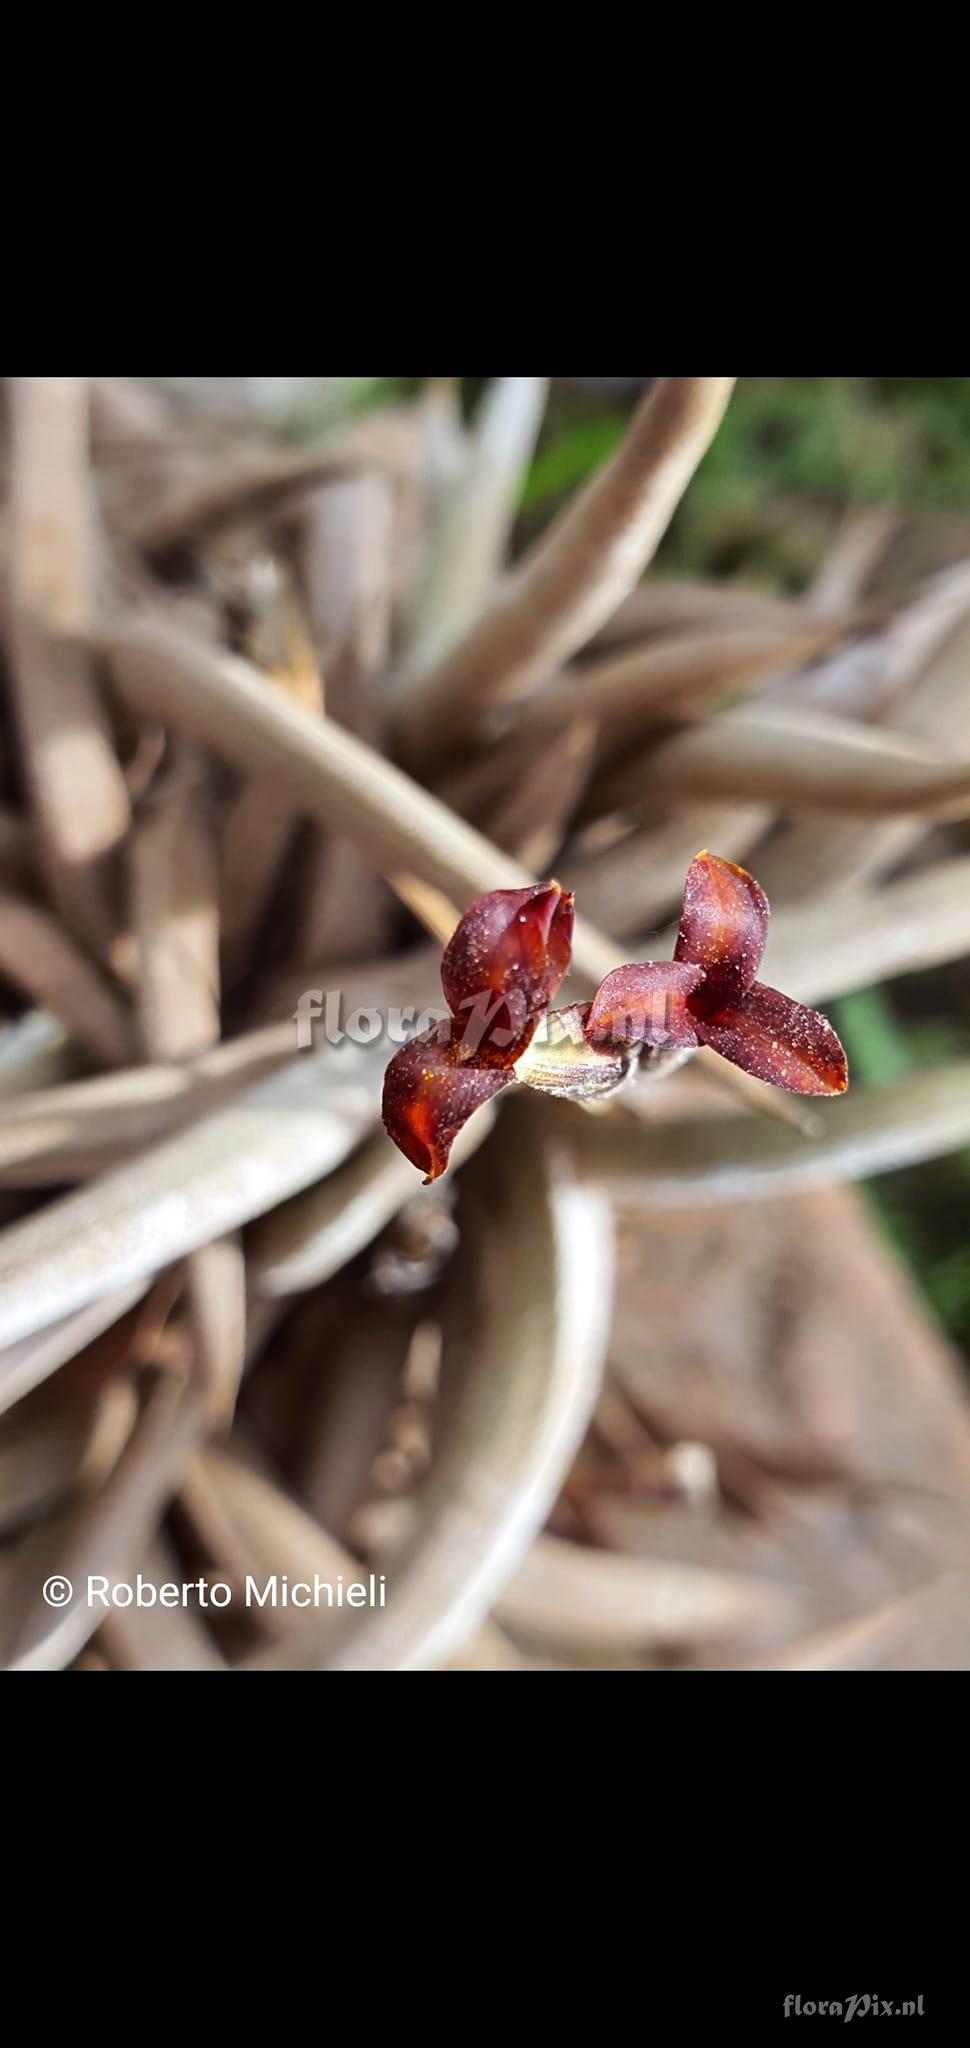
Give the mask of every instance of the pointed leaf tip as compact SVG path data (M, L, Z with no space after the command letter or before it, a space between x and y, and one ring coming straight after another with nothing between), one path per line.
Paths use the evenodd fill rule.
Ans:
M455 1138L474 1111L515 1078L510 1068L480 1066L459 1060L461 1026L444 1022L410 1040L393 1056L384 1075L382 1118L388 1134L401 1151L424 1175L426 1185L444 1173Z
M743 1070L786 1091L809 1096L830 1096L844 1093L848 1082L847 1060L840 1042L828 1019L767 985L755 983L739 1003L728 1005L697 1023L700 1041Z
M766 894L745 869L705 850L692 861L685 882L675 959L704 967L707 981L697 1005L701 1012L715 1011L723 1002L738 1000L753 983L765 948L770 912Z

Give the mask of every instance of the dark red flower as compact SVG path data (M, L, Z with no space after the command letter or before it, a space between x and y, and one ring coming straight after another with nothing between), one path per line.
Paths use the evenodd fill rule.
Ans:
M675 959L682 974L696 977L691 985L670 982L678 969L674 963L630 964L608 976L593 1002L589 1023L595 1042L605 1045L640 1036L644 1045L707 1045L744 1071L788 1091L817 1097L842 1093L848 1082L844 1050L826 1018L756 979L767 936L769 908L764 892L745 870L705 851L693 860L686 879Z
M392 1058L385 1076L382 1112L388 1134L430 1182L444 1172L455 1135L475 1109L514 1079L514 1062L528 1047L538 1021L569 966L573 926L573 898L553 881L519 890L490 892L470 905L443 953L441 981L452 1019L412 1039Z
M606 977L591 1002L548 1014L548 1004L569 965L573 922L572 898L553 881L519 891L496 891L478 900L462 918L444 954L441 979L452 1018L409 1042L392 1059L385 1075L383 1114L387 1132L430 1182L444 1172L454 1138L475 1109L512 1081L581 1100L612 1093L628 1079L643 1056L660 1049L689 1050L705 1044L739 1067L790 1092L821 1096L841 1093L847 1085L846 1055L826 1018L755 980L767 936L769 906L763 891L745 870L704 851L689 868L674 961L624 964Z

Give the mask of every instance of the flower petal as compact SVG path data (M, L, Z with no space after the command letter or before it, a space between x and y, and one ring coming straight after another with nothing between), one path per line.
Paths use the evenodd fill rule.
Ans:
M705 1015L739 999L754 982L766 942L769 914L768 900L757 882L742 868L704 850L692 862L686 878L675 960L695 962L706 970L707 980L698 1005Z
M583 1100L611 1094L626 1081L636 1061L638 1046L598 1046L590 1042L586 1031L591 1004L583 1003L549 1013L539 1021L527 1050L517 1059L513 1072L516 1081L557 1096Z
M697 1022L700 1040L741 1069L786 1091L813 1096L825 1096L843 1093L848 1082L846 1055L827 1018L770 987L756 982L739 1003L725 1006L714 1015Z
M382 1118L388 1134L407 1158L425 1174L425 1185L444 1172L455 1137L476 1109L515 1078L511 1068L481 1067L459 1060L460 1025L442 1022L407 1042L393 1057L384 1076Z
M469 1051L489 1045L510 1046L551 999L570 963L573 927L573 898L552 881L520 890L490 892L473 903L462 918L445 951L440 972L444 994L454 1016L468 1019L464 1034Z
M695 1024L687 1008L687 1000L705 981L704 969L691 963L660 961L625 965L612 971L601 984L589 1008L586 1033L591 1044L605 1049L610 1046L693 1047L699 1043Z

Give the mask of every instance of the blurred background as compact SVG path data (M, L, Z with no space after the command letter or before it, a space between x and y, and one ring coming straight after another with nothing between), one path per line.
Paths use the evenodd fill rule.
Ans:
M0 1650L5 1667L575 1670L967 1668L970 1310L970 379L130 379L5 379L0 408L0 680ZM476 894L551 873L575 892L583 925L566 1000L580 999L615 962L670 954L686 866L703 846L751 869L773 903L766 978L830 1015L850 1058L849 1095L807 1107L701 1056L597 1109L509 1094L466 1127L447 1177L427 1190L379 1127L380 1086L393 1040L345 1032L354 1010L436 1003L441 945ZM130 1582L139 1569L156 1583L209 1576L232 1588L225 1611L44 1604L48 1576ZM247 1608L246 1576L350 1581L373 1571L387 1587L379 1610ZM311 1046L299 1051L293 1014L305 990L321 992Z

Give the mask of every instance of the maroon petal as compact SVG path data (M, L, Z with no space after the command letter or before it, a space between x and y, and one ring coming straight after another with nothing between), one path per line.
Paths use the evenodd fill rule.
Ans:
M675 959L697 963L705 969L707 978L698 1006L705 1015L737 1000L753 985L765 946L770 910L764 891L746 870L706 851L695 858L687 872Z
M841 1094L847 1086L847 1063L843 1048L826 1018L770 987L756 982L739 1003L725 1006L715 1014L697 1022L700 1040L742 1070L787 1091L812 1096Z
M694 1047L699 1043L695 1024L687 1008L687 1000L705 981L704 969L691 963L663 961L624 965L610 973L600 986L590 1006L585 1032L591 1044L605 1049L611 1046Z
M382 1116L387 1133L410 1161L425 1174L425 1185L445 1171L454 1138L476 1109L515 1078L510 1068L484 1068L459 1060L460 1025L442 1023L410 1040L390 1061L384 1077Z
M570 963L573 927L573 898L552 881L520 890L492 892L475 901L462 918L445 951L441 971L443 991L453 1015L466 1020L465 1037L469 1051L492 1044L509 1048L551 999Z

